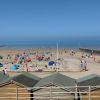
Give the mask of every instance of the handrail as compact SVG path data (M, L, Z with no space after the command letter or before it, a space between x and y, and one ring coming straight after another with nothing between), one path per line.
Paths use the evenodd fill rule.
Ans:
M50 86L52 87L41 87L25 88L20 87L10 88L0 88L0 92L1 92L3 93L0 93L0 99L9 99L13 98L11 99L16 98L14 99L19 100L23 98L23 99L25 98L29 99L27 98L31 98L40 99L38 98L45 99L51 99L49 100L56 99L61 99L74 98L78 98L78 97L83 98L81 97L78 95L76 94L86 94L88 95L84 95L83 99L84 98L88 98L86 99L91 100L91 98L100 98L100 91L92 91L94 92L90 91L94 88L94 89L97 88L95 89L99 88L100 90L100 86L70 86L62 87L58 86L60 87L56 87ZM48 89L43 92L39 92L33 91L34 96L35 95L34 97L30 97L30 93L31 95L30 91L27 90L30 89ZM61 89L64 90L65 88L65 91L57 91L57 89ZM80 89L83 89L81 88L85 89L84 88L88 90L81 91ZM99 95L93 95L93 93L97 94ZM68 90L67 92L67 89L71 89L73 90ZM2 91L4 90L5 91L4 94ZM26 90L28 92L25 92ZM6 91L9 90L8 92ZM8 96L3 96L6 95ZM25 91L23 91L24 89ZM10 91L12 92L9 92Z

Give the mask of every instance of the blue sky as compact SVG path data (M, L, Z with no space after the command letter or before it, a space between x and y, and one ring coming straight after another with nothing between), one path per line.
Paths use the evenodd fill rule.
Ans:
M5 38L46 38L51 37L60 38L62 37L67 38L72 37L70 38L77 37L100 37L100 0L0 0L0 37Z

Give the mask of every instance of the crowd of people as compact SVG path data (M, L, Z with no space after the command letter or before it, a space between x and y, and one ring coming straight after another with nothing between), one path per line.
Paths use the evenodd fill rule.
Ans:
M35 52L31 51L32 52L24 52L17 54L19 53L13 54L8 54L4 59L8 60L12 62L12 65L17 64L19 64L22 68L19 69L26 69L23 71L33 71L33 70L32 68L34 67L34 69L37 68L41 69L39 65L40 64L38 63L43 61L43 63L46 62L44 65L41 65L43 69L48 69L48 62L50 61L54 61L54 59L56 63L58 61L62 63L62 67L63 65L64 59L66 59L68 55L69 58L69 56L73 58L73 57L76 58L78 53L77 52L77 51L70 49L72 50L68 50L64 49L66 50L59 50L59 55L58 53L59 57L57 60L56 55L57 57L56 50L54 51L50 51L42 52L44 51L40 52L42 51ZM85 53L82 53L81 51L80 59L81 57L81 62L79 63L82 71L84 71L82 70L88 71L87 66L87 60L88 58L92 58L94 61L95 63L96 61L95 55L83 52ZM5 74L7 75L9 70L8 68L7 70L8 66L7 68L3 69L4 74ZM31 64L33 64L32 66L34 66L32 67L29 65ZM0 58L3 59L3 58L4 57ZM32 63L34 62L34 64Z

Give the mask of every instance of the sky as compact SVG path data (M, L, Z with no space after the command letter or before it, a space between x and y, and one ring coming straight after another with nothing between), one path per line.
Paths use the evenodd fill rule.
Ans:
M53 37L56 38L72 38L95 37L100 37L100 0L0 0L0 36L2 39L7 38L21 38L25 39L30 38L48 38L48 39Z

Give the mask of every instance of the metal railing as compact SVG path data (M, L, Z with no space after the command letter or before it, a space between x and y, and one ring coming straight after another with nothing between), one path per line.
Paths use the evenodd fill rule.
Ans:
M57 87L51 86L49 87L41 87L27 88L23 88L19 87L9 88L1 87L0 90L0 100L48 100L46 99L53 100L78 100L79 97L80 99L81 100L100 100L100 86L75 86L61 87Z

